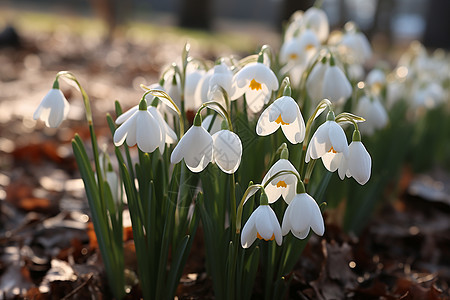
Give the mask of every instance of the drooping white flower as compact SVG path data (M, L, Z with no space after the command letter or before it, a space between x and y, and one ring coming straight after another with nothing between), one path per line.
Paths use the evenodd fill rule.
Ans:
M211 162L213 158L213 137L201 126L201 122L194 120L194 124L179 141L171 155L171 164L179 163L183 158L187 166L192 172L200 172L205 169L209 162Z
M272 203L278 200L281 195L286 203L290 203L296 193L297 181L297 177L293 174L286 173L278 176L265 186L265 191L267 195L269 203ZM262 181L262 185L265 185L270 178L276 174L281 171L291 171L299 176L298 172L288 159L284 158L281 158L272 166L264 177Z
M305 133L305 123L297 103L295 101L291 96L282 96L276 100L264 110L259 119L256 128L257 135L266 136L276 131L280 126L284 134L289 141L293 144L301 143L304 139Z
M147 110L146 102L141 101L138 109L115 130L114 137L114 143L116 146L120 146L126 141L127 145L131 147L137 144L138 148L144 152L152 153L157 147L164 148L165 138L165 131L154 115Z
M242 153L242 144L240 139L238 135L233 132L229 130L220 130L212 136L213 142L213 157L214 161L223 172L230 174L234 173L238 168L240 164Z
M243 228L241 235L241 244L243 248L249 248L257 238L267 241L271 240L275 240L278 245L281 245L282 241L282 234L280 226L276 216L274 212L269 205L264 205L262 204L253 212L247 221Z
M323 218L319 207L315 200L307 193L301 193L296 195L288 206L285 212L282 223L282 234L285 235L291 231L294 236L300 239L305 239L308 235L311 228L317 235L322 236L325 230Z
M372 51L371 46L366 36L361 32L356 30L356 26L352 23L347 23L346 26L346 31L338 45L338 49L341 54L345 57L348 63L353 63L362 64L372 57Z
M303 19L302 20L304 28L308 28L315 32L317 36L322 43L326 41L328 37L329 33L329 24L328 19L326 13L322 9L314 7L310 7L303 15Z
M330 172L334 172L340 164L342 157L348 157L348 146L346 137L342 127L335 122L332 118L327 118L327 121L320 125L312 137L307 149L305 160L308 163L312 159L316 159L321 158L324 165Z
M167 93L173 100L178 107L181 108L181 82L180 75L171 68L165 75L164 78L165 80L163 86L163 90L167 92Z
M349 81L342 70L338 66L334 65L330 65L325 71L324 76L322 87L322 99L326 98L334 102L340 102L344 101L351 96L352 92L352 87Z
M358 104L356 108L356 114L364 118L366 121L361 124L359 128L361 132L366 134L371 135L375 132L375 130L384 128L388 122L388 117L387 113L385 109L377 97L370 98L366 96L362 96L359 100Z
M352 86L342 70L334 63L334 58L330 61L317 63L308 77L306 84L307 91L312 100L317 103L323 99L326 98L333 102L341 102L341 103L351 96L352 92Z
M338 171L340 178L344 180L344 176L353 177L359 184L363 185L369 181L371 174L371 169L372 161L370 155L364 146L361 141L360 132L355 131L352 142L349 146L349 154L348 158L343 159Z
M177 137L176 133L172 130L156 107L150 105L147 109L148 111L153 117L159 125L161 131L162 137L160 141L159 148L161 155L165 150L164 144L172 144L177 141ZM118 126L123 123L136 113L139 109L139 105L136 105L125 112L118 117L115 122Z
M224 63L216 65L213 69L214 71L212 75L209 80L208 96L207 99L209 100L213 100L211 94L215 86L221 87L227 93L229 98L234 92L233 87L233 74L229 67Z
M41 102L37 108L33 115L33 119L35 120L39 119L45 122L45 126L54 128L58 127L61 123L67 117L69 110L69 104L65 97L59 88L52 88L46 95Z
M235 87L235 90L230 100L235 100L240 97L245 93L247 104L252 112L259 112L262 108L269 100L272 92L278 89L279 84L276 76L270 68L264 64L259 62L254 62L246 65L233 76L233 83Z

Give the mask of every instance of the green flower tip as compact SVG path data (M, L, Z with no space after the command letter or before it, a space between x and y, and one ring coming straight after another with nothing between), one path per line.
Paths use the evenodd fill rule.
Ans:
M151 106L156 107L157 107L159 102L159 98L158 97L154 97L153 102L152 100Z
M264 55L263 51L260 51L259 55L258 56L257 62L259 63L263 63L264 61Z
M268 199L268 197L264 190L265 189L261 189L260 204L261 205L267 205L269 204Z
M327 115L327 121L335 121L335 115L333 111L329 111Z
M59 83L58 79L55 79L54 84L53 82L53 87L51 88L55 89L59 89Z
M139 110L145 111L146 109L147 111L147 102L145 98L145 96L143 96L139 104Z
M335 66L335 60L333 55L331 53L330 55L330 66Z
M228 122L225 120L224 119L221 123L221 130L228 130Z
M193 124L195 126L201 126L202 122L202 119L200 114L198 112L195 116Z
M286 159L286 161L289 157L289 150L287 148L283 148L285 149L282 149L280 156L280 159Z
M297 186L297 192L296 190L297 194L307 193L306 192L306 190L304 185L302 181L298 181Z
M352 140L354 142L360 142L361 140L361 135L359 130L355 129L353 133Z
M114 170L111 163L108 163L107 170L107 172L113 172Z
M292 93L292 91L290 85L291 84L287 84L284 89L283 94L283 96L288 96L290 97Z

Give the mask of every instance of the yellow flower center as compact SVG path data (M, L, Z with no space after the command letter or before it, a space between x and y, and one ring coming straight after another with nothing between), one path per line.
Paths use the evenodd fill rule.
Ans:
M275 239L275 237L274 233L270 239L264 239L257 231L257 238L261 240L269 241L269 240L271 241Z
M288 125L290 124L285 122L282 120L281 113L279 116L275 121L278 125L279 124L281 123L281 125Z
M308 50L312 50L316 47L315 46L311 44L307 44L305 47L305 50L310 51Z
M252 81L250 83L249 87L253 90L260 90L262 89L261 85L262 84L256 81L254 80L256 79L252 79Z
M291 53L289 56L290 59L295 60L299 57L298 56L296 53Z
M286 185L285 181L279 181L276 186L277 188L280 187L287 188L287 183Z
M338 152L336 151L335 150L332 146L328 152L331 152L336 154Z

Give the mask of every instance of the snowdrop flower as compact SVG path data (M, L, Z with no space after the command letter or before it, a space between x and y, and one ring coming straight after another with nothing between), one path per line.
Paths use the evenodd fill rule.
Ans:
M357 31L356 26L350 22L345 25L346 31L343 36L338 46L338 50L346 58L349 63L353 63L362 64L372 57L372 51L371 46L367 38L364 34L359 31Z
M205 169L209 162L211 162L213 158L213 138L201 125L201 118L199 114L197 114L194 120L194 124L179 141L171 155L171 163L175 164L179 162L184 158L185 163L190 170L195 173L200 172Z
M371 174L371 169L372 161L370 155L362 143L360 133L358 130L355 130L353 134L352 142L349 146L349 154L348 158L343 159L339 168L338 173L341 179L344 179L345 176L349 177L353 177L359 184L363 185L369 181Z
M273 91L277 90L279 86L278 81L276 76L270 68L261 62L254 62L246 65L239 71L235 74L233 79L235 90L231 99L235 100L245 94L247 103L251 111L255 113L259 112L266 103L268 102Z
M323 218L319 207L315 200L310 195L303 191L302 193L296 194L292 201L288 206L285 212L282 223L282 234L285 235L291 231L294 236L300 239L305 239L308 235L311 229L319 236L323 235L325 230Z
M308 93L313 101L318 102L325 98L326 98L333 102L340 102L344 101L352 95L352 86L342 70L336 65L332 56L328 63L323 60L314 67L307 79L306 86Z
M58 127L61 123L67 117L69 110L69 104L65 97L59 88L58 82L56 79L52 89L48 92L39 105L33 115L33 119L35 120L39 119L45 122L45 126L54 128Z
M108 162L108 166L105 172L105 174L106 180L110 188L114 203L119 204L121 200L120 197L120 191L119 178L115 171L113 170L112 166Z
M327 117L327 121L320 125L312 137L307 149L305 160L306 164L312 159L316 159L321 158L325 168L331 172L333 172L339 167L342 157L348 157L349 151L346 136L341 126L334 121L334 113L330 111Z
M166 134L162 124L159 124L160 120L147 110L147 104L145 99L142 99L139 105L138 109L132 108L134 112L133 114L129 113L127 115L128 118L125 120L119 117L118 119L121 124L116 130L114 134L114 143L116 146L120 146L126 141L127 145L131 147L137 144L138 148L144 152L152 153L157 147L160 147L160 151L163 151Z
M278 176L266 185L268 181L271 177L281 171L292 171L299 176L298 172L288 159L287 160L288 155L282 152L281 158L272 166L264 177L262 181L262 186L266 184L265 191L267 195L269 204L278 200L281 195L285 201L285 202L289 204L295 195L296 191L297 183L297 177L293 174L283 174ZM288 151L286 149L282 151Z
M168 71L164 78L165 80L163 84L163 90L166 91L169 96L174 100L175 104L179 107L181 107L181 82L180 75L172 69Z
M327 16L325 12L321 9L314 7L310 7L303 15L303 23L305 28L308 28L315 32L320 41L321 42L325 42L328 37L329 33L329 24Z
M360 131L366 134L371 135L375 132L375 130L384 128L388 122L388 117L387 113L385 109L377 97L372 97L372 99L366 96L362 96L359 100L358 104L356 108L356 114L363 117L366 121L360 125Z
M177 135L170 127L164 119L162 115L156 107L151 105L147 107L148 112L150 113L160 126L162 137L159 145L159 149L161 154L163 153L165 148L163 144L174 144L177 140ZM118 117L115 122L118 126L123 123L136 113L139 109L139 105L136 105L125 112ZM148 94L144 97L147 98Z
M268 204L261 204L251 215L244 226L241 235L241 244L243 248L249 248L257 238L262 240L263 239L266 241L275 240L278 245L281 245L282 241L282 234L281 229L276 216L274 212Z
M229 130L224 129L219 131L212 136L213 142L213 157L214 161L223 172L230 174L234 173L238 168L240 164L242 153L242 144L240 139L237 134Z
M444 91L441 85L434 82L432 82L418 88L413 95L413 106L416 107L434 108L439 104L443 102L444 96Z
M304 139L305 133L305 124L298 105L292 97L288 96L282 96L276 100L269 106L261 114L257 123L256 130L257 134L261 136L266 136L276 131L280 126L284 134L289 141L293 144L301 143Z
M208 100L212 100L210 94L212 93L214 86L218 86L224 89L226 93L230 96L234 93L233 87L232 82L233 84L233 74L229 67L224 63L214 66L213 70L215 70L209 80L208 96L207 98Z

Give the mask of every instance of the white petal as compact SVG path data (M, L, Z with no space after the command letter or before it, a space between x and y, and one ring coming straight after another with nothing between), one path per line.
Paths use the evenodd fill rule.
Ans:
M286 209L283 217L281 229L282 229L282 234L283 236L287 234L292 230L292 226L290 222L290 215L292 207L293 206L288 205L288 206Z
M160 126L152 115L146 110L137 112L136 129L136 136L138 147L144 152L152 153L159 145L162 139Z
M251 246L256 239L257 237L257 232L255 224L256 218L256 213L259 207L250 215L250 216L243 228L241 234L241 244L243 248L247 248Z
M352 92L352 88L350 83L340 68L336 66L330 66L325 72L323 80L323 92L322 96L334 102L345 100L351 96Z
M235 133L228 130L222 130L213 135L213 156L214 160L221 170L226 173L231 174L235 172L238 168L240 164L242 153L242 144L240 138Z
M310 231L310 227L309 226L306 230L298 232L293 230L292 229L292 234L297 238L301 239L305 239L308 235Z
M319 207L317 203L310 195L305 193L306 197L305 196L305 200L309 202L311 216L310 223L311 228L316 234L321 236L324 234L324 230L325 230L323 218Z
M361 142L352 142L350 145L350 151L349 155L348 168L351 175L359 184L364 185L370 179L371 171L371 158L369 154L364 146Z
M322 87L324 79L325 72L328 67L329 66L325 63L319 62L314 67L308 77L306 83L306 87L308 94L312 100L313 103L317 103L321 101L324 97L323 96L323 92Z
M329 138L330 140L334 150L337 152L342 152L347 158L348 154L348 145L345 133L340 125L333 121L328 121L329 123L329 132L328 130Z
M274 132L279 128L280 124L279 124L275 122L271 122L269 118L270 112L272 108L273 103L272 105L266 108L260 116L257 123L256 129L256 133L260 136L265 136L269 135Z
M303 142L305 135L305 124L302 116L300 112L300 110L298 110L297 115L297 117L294 122L288 125L282 125L281 127L284 134L289 141L293 144L295 144Z
M297 232L306 230L310 226L310 222L312 215L312 211L307 198L306 193L302 193L297 195L292 201L289 205L294 207L292 209L290 222L292 226L293 231L297 231Z
M139 105L136 105L120 115L116 120L115 122L118 126L119 125L123 123L128 119L136 112L138 111L139 107Z
M246 97L246 101L248 106L253 113L256 113L260 111L263 107L266 102L266 100L270 98L271 92L269 91L268 90L266 86L262 86L261 90L257 90L247 89L245 93Z
M259 189L260 188L256 186L252 186L248 188L248 193L245 199L244 200L244 204L246 203L248 199L250 199Z
M341 153L339 153L327 152L326 154L321 157L323 163L326 169L331 172L335 172L341 164L341 162L344 157L345 156Z
M134 134L135 136L135 130L136 116L135 114L132 116L117 128L114 134L114 142L115 146L119 146L122 145L125 140L126 139L128 134ZM129 133L130 129L134 131Z
M321 9L314 7L312 7L305 11L303 17L303 21L306 27L314 31L317 35L320 41L323 42L328 38L329 30L329 24L327 16L325 12Z
M215 118L214 122L210 131L210 134L214 134L221 130L221 124L223 120L223 119L218 113ZM208 130L212 121L213 117L213 114L210 114L203 119L202 123L202 127Z
M199 172L203 170L206 166L212 159L212 144L213 144L211 135L201 126L192 126L181 139L180 141L172 153L171 158L171 162L175 163L179 162L183 157L186 164L191 171L195 172Z
M348 169L347 159L346 159L344 155L341 160L340 167L339 165L338 172L339 176L342 181L345 177L346 173Z
M331 142L329 138L329 134L328 133L331 121L327 121L319 126L311 139L307 149L306 162L309 162L309 158L315 159L319 158L329 151L331 147Z

